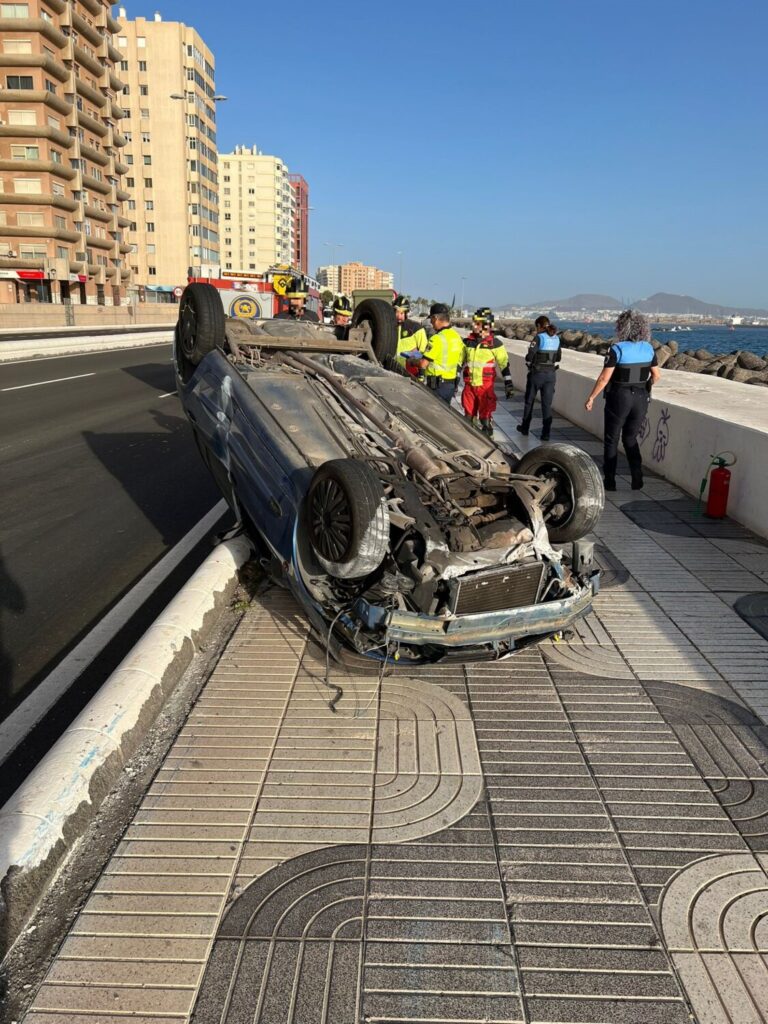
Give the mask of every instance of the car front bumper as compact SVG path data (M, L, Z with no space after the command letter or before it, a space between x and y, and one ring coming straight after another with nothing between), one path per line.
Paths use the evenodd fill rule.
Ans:
M571 597L513 609L443 618L406 611L389 612L385 624L386 641L417 645L435 645L450 648L475 647L479 645L516 641L532 636L556 633L566 628L589 611L594 596L599 590L599 573L595 572Z

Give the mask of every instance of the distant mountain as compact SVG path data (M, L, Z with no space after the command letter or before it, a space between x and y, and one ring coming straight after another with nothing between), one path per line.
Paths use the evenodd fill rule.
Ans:
M610 296L595 294L579 294L567 298L555 300L544 300L526 304L524 308L534 308L546 311L578 311L593 312L600 309L607 310L619 310L623 307L620 301ZM508 306L499 307L502 312L514 308L515 303Z
M764 317L768 316L768 311L761 309L728 307L704 302L693 297L666 293L657 293L645 299L639 300L634 303L634 307L643 312L649 314L681 315L690 314L709 316L723 316L740 315Z
M768 311L761 309L728 307L705 302L690 296L665 293L656 293L647 298L633 301L632 306L642 312L652 315L662 315L679 316L689 314L720 317L736 315L768 317ZM547 300L524 304L511 304L499 307L500 311L509 311L522 306L527 309L540 309L544 312L595 312L599 310L621 310L624 304L613 296L586 293L555 300Z

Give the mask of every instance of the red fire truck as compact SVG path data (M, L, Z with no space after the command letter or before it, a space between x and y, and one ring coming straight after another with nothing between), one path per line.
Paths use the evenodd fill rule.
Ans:
M286 267L275 267L262 274L223 270L216 266L199 266L189 268L188 282L202 282L210 284L218 290L227 316L245 319L260 319L273 318L289 304L284 296L291 279L299 274ZM322 317L322 306L318 289L310 286L306 306Z

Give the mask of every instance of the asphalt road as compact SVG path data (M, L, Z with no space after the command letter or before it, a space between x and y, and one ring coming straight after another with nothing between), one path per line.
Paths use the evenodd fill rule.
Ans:
M139 348L0 365L0 702L0 719L6 716L142 575L185 535L221 498L198 454L175 392L170 345ZM188 575L211 547L207 538L179 570ZM148 623L132 623L133 639Z

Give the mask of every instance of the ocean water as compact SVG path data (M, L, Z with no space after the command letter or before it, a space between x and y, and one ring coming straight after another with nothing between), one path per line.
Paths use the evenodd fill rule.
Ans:
M663 343L673 340L677 342L680 351L695 351L702 348L719 355L741 350L753 352L768 359L768 327L746 328L736 327L733 331L726 327L715 327L711 326L693 327L691 331L681 331L671 332L668 326L662 327L653 327L652 337ZM588 333L602 335L608 338L613 337L615 326L611 323L585 323L569 321L557 321L557 327L564 329L570 328L587 331Z

